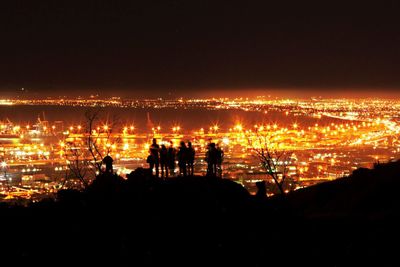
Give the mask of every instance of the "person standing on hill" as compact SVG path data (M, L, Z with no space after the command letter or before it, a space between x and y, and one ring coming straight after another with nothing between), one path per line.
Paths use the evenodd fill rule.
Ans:
M112 166L113 161L112 157L108 155L104 157L102 161L106 166L105 173L113 173L113 164Z
M181 141L180 144L179 150L177 154L178 160L179 172L181 176L187 176L186 161L187 163L187 148L185 142Z
M222 149L219 145L217 145L216 150L216 175L220 177L222 177L222 165L224 154L224 153Z
M208 164L207 175L214 176L216 175L217 169L217 150L215 144L216 143L210 143L208 146L206 154L206 161Z
M170 176L172 176L174 175L175 167L175 163L176 151L173 145L173 143L171 140L170 143L167 154L168 166L168 168L170 172Z
M152 170L154 167L155 165L156 171L156 177L159 177L159 161L160 163L159 152L160 148L158 144L157 143L155 138L153 138L152 144L150 147L150 157L151 155L150 169Z
M190 142L188 142L187 155L188 173L189 176L193 176L194 174L194 164L195 154L195 150L192 146L192 143Z
M164 169L165 171L165 177L168 178L168 151L165 145L164 144L161 146L160 155L160 161L161 173L161 177L164 177Z

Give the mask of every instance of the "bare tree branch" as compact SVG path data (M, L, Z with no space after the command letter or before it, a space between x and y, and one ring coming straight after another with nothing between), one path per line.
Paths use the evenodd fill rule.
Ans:
M293 152L286 150L279 150L276 146L273 141L273 137L268 134L260 135L258 132L254 143L250 136L249 142L252 147L252 150L254 154L259 160L262 166L265 170L268 176L271 177L274 183L278 188L279 191L282 195L285 194L285 190L284 186L288 175L288 166L292 156Z
M67 136L64 141L64 155L67 163L68 169L72 176L72 178L78 179L85 188L89 185L89 180L97 175L102 173L102 164L103 156L107 155L112 152L112 149L118 145L120 140L118 134L118 121L114 115L112 122L107 119L107 122L104 126L104 128L98 128L102 123L100 109L95 110L89 110L85 112L85 130L76 137ZM62 185L64 186L68 177L66 173L66 179ZM103 142L106 145L103 147Z

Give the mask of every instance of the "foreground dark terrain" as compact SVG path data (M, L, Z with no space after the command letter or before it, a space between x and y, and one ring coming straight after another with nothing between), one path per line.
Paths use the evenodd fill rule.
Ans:
M172 178L165 182L152 177L146 169L138 169L125 180L117 176L105 175L98 177L88 189L83 192L68 190L60 191L56 201L52 200L35 203L26 208L3 204L0 210L1 237L0 254L3 263L11 262L13 266L57 266L61 265L80 266L278 266L399 266L398 252L400 203L400 197L397 193L400 183L400 161L377 165L373 170L359 169L349 177L292 192L285 197L266 198L251 196L243 187L229 180L206 177Z

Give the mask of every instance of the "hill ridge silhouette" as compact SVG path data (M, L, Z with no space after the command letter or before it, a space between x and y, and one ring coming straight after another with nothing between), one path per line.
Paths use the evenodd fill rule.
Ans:
M9 242L0 243L0 253L5 255L17 265L37 263L42 265L71 264L78 266L189 266L217 265L222 266L289 266L306 264L312 266L392 266L397 261L396 246L392 246L390 242L398 240L399 207L400 199L395 193L399 185L400 161L376 165L374 169L358 169L351 176L292 192L284 197L277 196L270 198L250 195L242 186L230 180L204 176L195 176L171 178L165 181L152 176L148 169L139 168L130 174L126 180L114 174L100 175L85 191L67 190L59 191L56 202L50 199L33 204L26 208L0 205L0 219L4 227L3 238Z

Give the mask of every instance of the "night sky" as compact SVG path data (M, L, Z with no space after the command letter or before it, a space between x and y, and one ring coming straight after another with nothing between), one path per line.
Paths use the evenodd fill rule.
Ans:
M133 95L186 95L213 90L229 93L233 90L256 89L263 91L290 89L295 92L309 90L332 93L346 89L370 90L395 89L400 87L400 6L399 1L328 1L257 1L199 1L195 0L169 1L9 1L0 2L0 88L3 94L14 93L23 87L33 95L91 93Z

